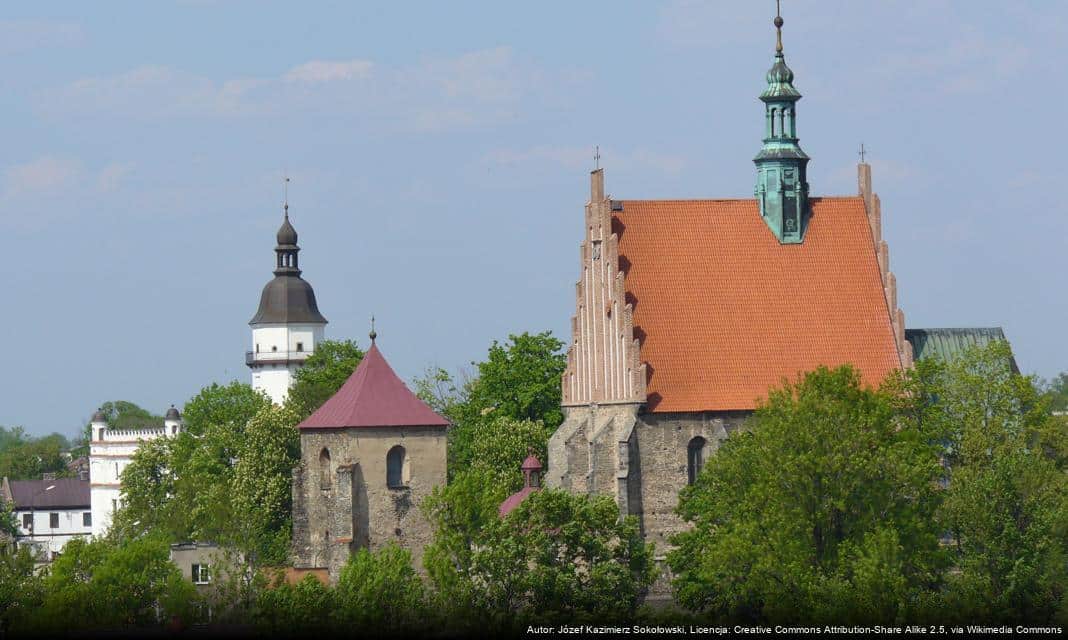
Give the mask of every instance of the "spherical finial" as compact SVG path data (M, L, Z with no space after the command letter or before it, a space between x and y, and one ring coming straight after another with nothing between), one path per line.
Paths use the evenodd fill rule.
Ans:
M783 18L781 16L777 16L774 20L774 24L777 28L781 28L783 26L784 22Z
M370 339L373 344L376 340L377 334L375 330L375 320L373 315L371 318L371 330L369 334Z

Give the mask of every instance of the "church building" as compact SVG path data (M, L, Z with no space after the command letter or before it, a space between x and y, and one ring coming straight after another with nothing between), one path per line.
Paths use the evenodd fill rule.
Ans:
M299 425L301 458L293 473L293 553L295 569L328 569L331 580L336 581L348 557L363 547L373 551L390 542L412 551L413 566L422 568L422 549L433 540L433 528L418 507L436 486L447 484L447 421L411 392L388 364L375 342L377 336L372 329L371 346L352 375L331 398Z
M867 384L877 385L892 371L911 366L913 356L882 231L880 199L873 191L870 165L860 162L856 195L813 196L806 176L809 159L799 144L797 106L801 97L782 51L782 17L776 17L777 45L761 98L764 108L764 141L757 155L754 199L630 200L606 196L604 169L592 172L590 199L586 206L572 338L562 382L565 421L550 439L546 485L575 491L613 495L623 514L637 515L646 539L656 544L658 557L670 547L669 538L686 526L675 513L679 491L694 480L703 463L781 381L819 367L853 364Z
M275 404L283 404L294 380L295 373L323 339L326 320L318 309L314 291L309 283L302 278L298 258L299 249L297 232L289 221L287 201L284 206L284 220L276 235L276 266L273 278L264 286L257 312L249 323L252 328L252 350L246 353L246 363L252 371L252 388L265 392Z

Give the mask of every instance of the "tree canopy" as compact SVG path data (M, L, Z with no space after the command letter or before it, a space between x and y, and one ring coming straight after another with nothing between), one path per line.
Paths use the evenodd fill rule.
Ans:
M476 448L487 430L500 432L497 427L508 424L519 425L542 424L542 442L528 443L543 453L549 437L562 421L561 400L561 376L567 363L562 342L547 331L536 334L525 333L510 335L507 343L492 342L486 360L472 364L478 372L475 376L465 376L459 381L442 369L432 369L414 382L417 394L452 423L449 435L449 473L451 478L471 466L476 459ZM518 467L527 452L523 449L516 452L518 458L501 458L502 468Z
M0 477L7 477L12 480L22 480L39 479L43 473L54 473L61 477L67 475L67 460L64 454L71 446L66 437L57 433L39 437L29 436L22 427L7 428L0 425Z
M851 368L820 369L774 391L741 432L731 436L710 459L694 485L681 492L679 512L694 528L675 537L678 548L669 555L678 601L715 618L787 621L833 621L1050 622L1068 616L1068 438L1064 423L1050 414L1050 398L1037 392L1034 380L1012 373L1006 342L969 350L953 363L925 360L875 390L863 388Z
M937 584L944 562L938 543L941 531L933 516L937 505L935 487L942 470L938 463L940 434L894 420L893 406L885 394L862 387L858 373L848 366L832 370L821 368L771 392L767 403L758 409L744 431L732 435L709 460L696 482L681 493L679 513L695 526L673 540L679 547L669 555L679 599L688 608L707 610L728 619L764 619L791 622L804 615L814 619L894 620L910 596L909 585Z

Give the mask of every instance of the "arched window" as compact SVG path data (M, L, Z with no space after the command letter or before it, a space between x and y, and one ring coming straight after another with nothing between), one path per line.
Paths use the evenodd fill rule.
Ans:
M319 458L319 464L320 486L321 490L327 490L331 488L331 457L327 448L322 448Z
M398 445L390 449L387 455L387 486L391 488L405 487L409 480L409 465L405 450L402 446Z
M697 478L704 462L704 451L706 444L706 440L699 436L692 439L688 445L687 458L688 484L693 484Z
M771 113L771 137L776 137L776 128L777 110L772 108Z

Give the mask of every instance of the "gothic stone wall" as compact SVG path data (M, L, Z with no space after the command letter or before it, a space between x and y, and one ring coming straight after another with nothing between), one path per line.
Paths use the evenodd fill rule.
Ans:
M293 473L293 542L294 566L298 568L324 567L329 569L331 580L335 582L350 554L361 548L375 550L392 541L411 551L415 568L422 571L422 549L432 541L432 528L419 509L419 504L436 486L446 484L446 430L441 427L376 428L307 430L301 432L301 460ZM407 458L408 480L402 488L387 487L386 460L388 450L397 445L403 446ZM319 461L324 447L329 451L330 459L325 478Z
M670 548L669 537L684 529L684 524L675 513L679 492L688 482L688 444L698 435L708 441L703 455L706 461L729 434L737 430L748 416L749 412L642 413L638 404L567 407L565 422L550 439L547 485L582 493L613 495L623 513L638 516L646 540L655 544L660 557Z

